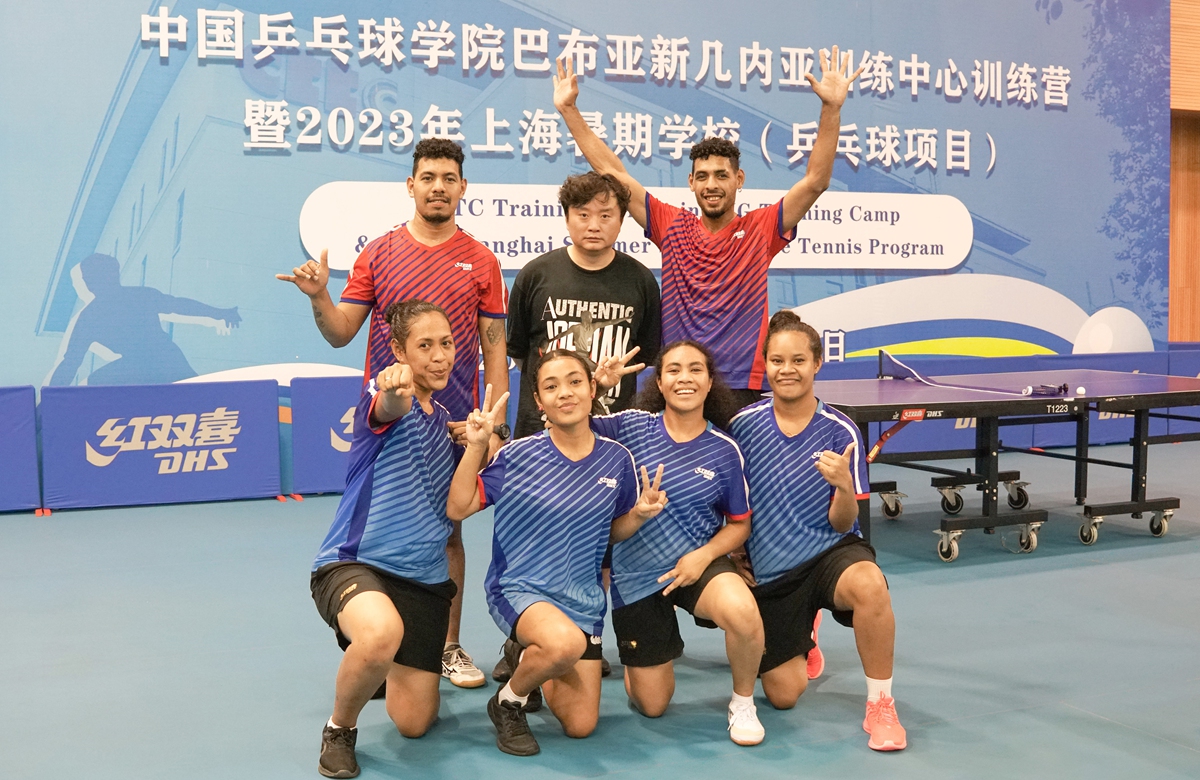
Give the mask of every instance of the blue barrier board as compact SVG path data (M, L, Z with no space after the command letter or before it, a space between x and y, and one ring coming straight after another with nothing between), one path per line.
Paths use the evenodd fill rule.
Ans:
M95 387L44 387L41 406L45 507L66 508L194 502L271 496L279 493L280 483L277 382L253 381Z

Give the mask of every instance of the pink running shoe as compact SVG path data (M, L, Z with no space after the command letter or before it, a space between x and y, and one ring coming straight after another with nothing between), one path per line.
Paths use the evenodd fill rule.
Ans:
M817 679L823 674L825 663L822 651L816 646L818 630L822 620L823 611L818 609L813 625L812 638L814 642L814 646L809 652L807 658L807 679L812 680Z
M879 751L889 751L906 749L907 744L905 730L899 722L894 703L894 698L881 696L878 700L866 702L866 713L863 725L864 730L870 735L868 745L871 749Z

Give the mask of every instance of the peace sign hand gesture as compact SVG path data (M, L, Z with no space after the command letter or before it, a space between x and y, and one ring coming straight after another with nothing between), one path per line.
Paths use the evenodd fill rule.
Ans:
M645 368L645 363L638 363L631 366L626 364L640 351L640 346L636 346L620 357L614 355L607 357L598 363L593 375L599 388L608 389L619 385L623 377L629 374L635 373Z
M820 458L815 465L817 469L829 484L846 492L854 493L851 469L853 452L856 446L855 442L851 441L840 455L834 451L828 450L823 451Z
M822 77L819 83L811 73L804 74L815 94L826 104L840 108L847 96L848 91L864 70L865 64L851 75L847 76L852 66L849 52L839 56L839 47L834 45L831 52L822 49L820 53L820 62Z
M654 517L664 509L668 500L666 493L660 487L664 466L660 463L657 468L653 482L651 482L646 467L641 465L642 490L637 503L632 510L640 521L644 522Z
M501 417L505 404L509 397L509 393L505 392L493 404L491 400L492 386L489 382L486 386L482 409L477 408L468 415L466 422L465 437L468 446L486 450L495 426L501 422Z

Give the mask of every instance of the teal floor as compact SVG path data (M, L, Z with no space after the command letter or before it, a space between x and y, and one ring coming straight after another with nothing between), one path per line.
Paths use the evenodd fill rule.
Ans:
M730 690L720 634L687 627L675 702L662 719L649 721L628 710L618 673L604 684L598 732L585 741L566 740L545 713L530 718L544 751L521 760L499 753L483 707L494 686L466 692L444 684L440 723L420 741L398 736L377 701L360 718L359 757L365 778L753 777L1038 778L1200 778L1200 554L1200 444L1152 449L1150 493L1184 500L1165 538L1151 538L1144 521L1110 518L1093 548L1080 545L1066 464L1022 456L1005 459L1005 466L1023 468L1035 506L1051 510L1036 553L1016 556L1014 535L966 534L956 563L942 564L934 555L937 495L919 473L877 469L874 478L895 477L911 497L899 522L876 521L875 545L890 581L898 624L894 692L911 747L901 753L872 753L860 728L865 690L850 631L827 621L821 635L828 669L791 712L776 712L759 699L767 740L756 748L737 748L726 737L724 711ZM320 730L330 711L339 651L308 597L308 568L338 500L330 496L285 503L265 501L0 516L0 778L315 778ZM481 589L490 535L490 518L483 514L467 521L468 581L463 630L465 647L490 671L502 637L487 615ZM1094 468L1092 500L1120 500L1128 495L1127 473ZM1128 448L1107 448L1096 457L1128 458ZM615 645L609 635L605 652L615 662Z

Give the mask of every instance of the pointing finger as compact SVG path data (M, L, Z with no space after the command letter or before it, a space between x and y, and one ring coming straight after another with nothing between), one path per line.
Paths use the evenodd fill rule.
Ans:
M328 248L322 250L320 257L320 262L321 266L327 268L328 266Z

